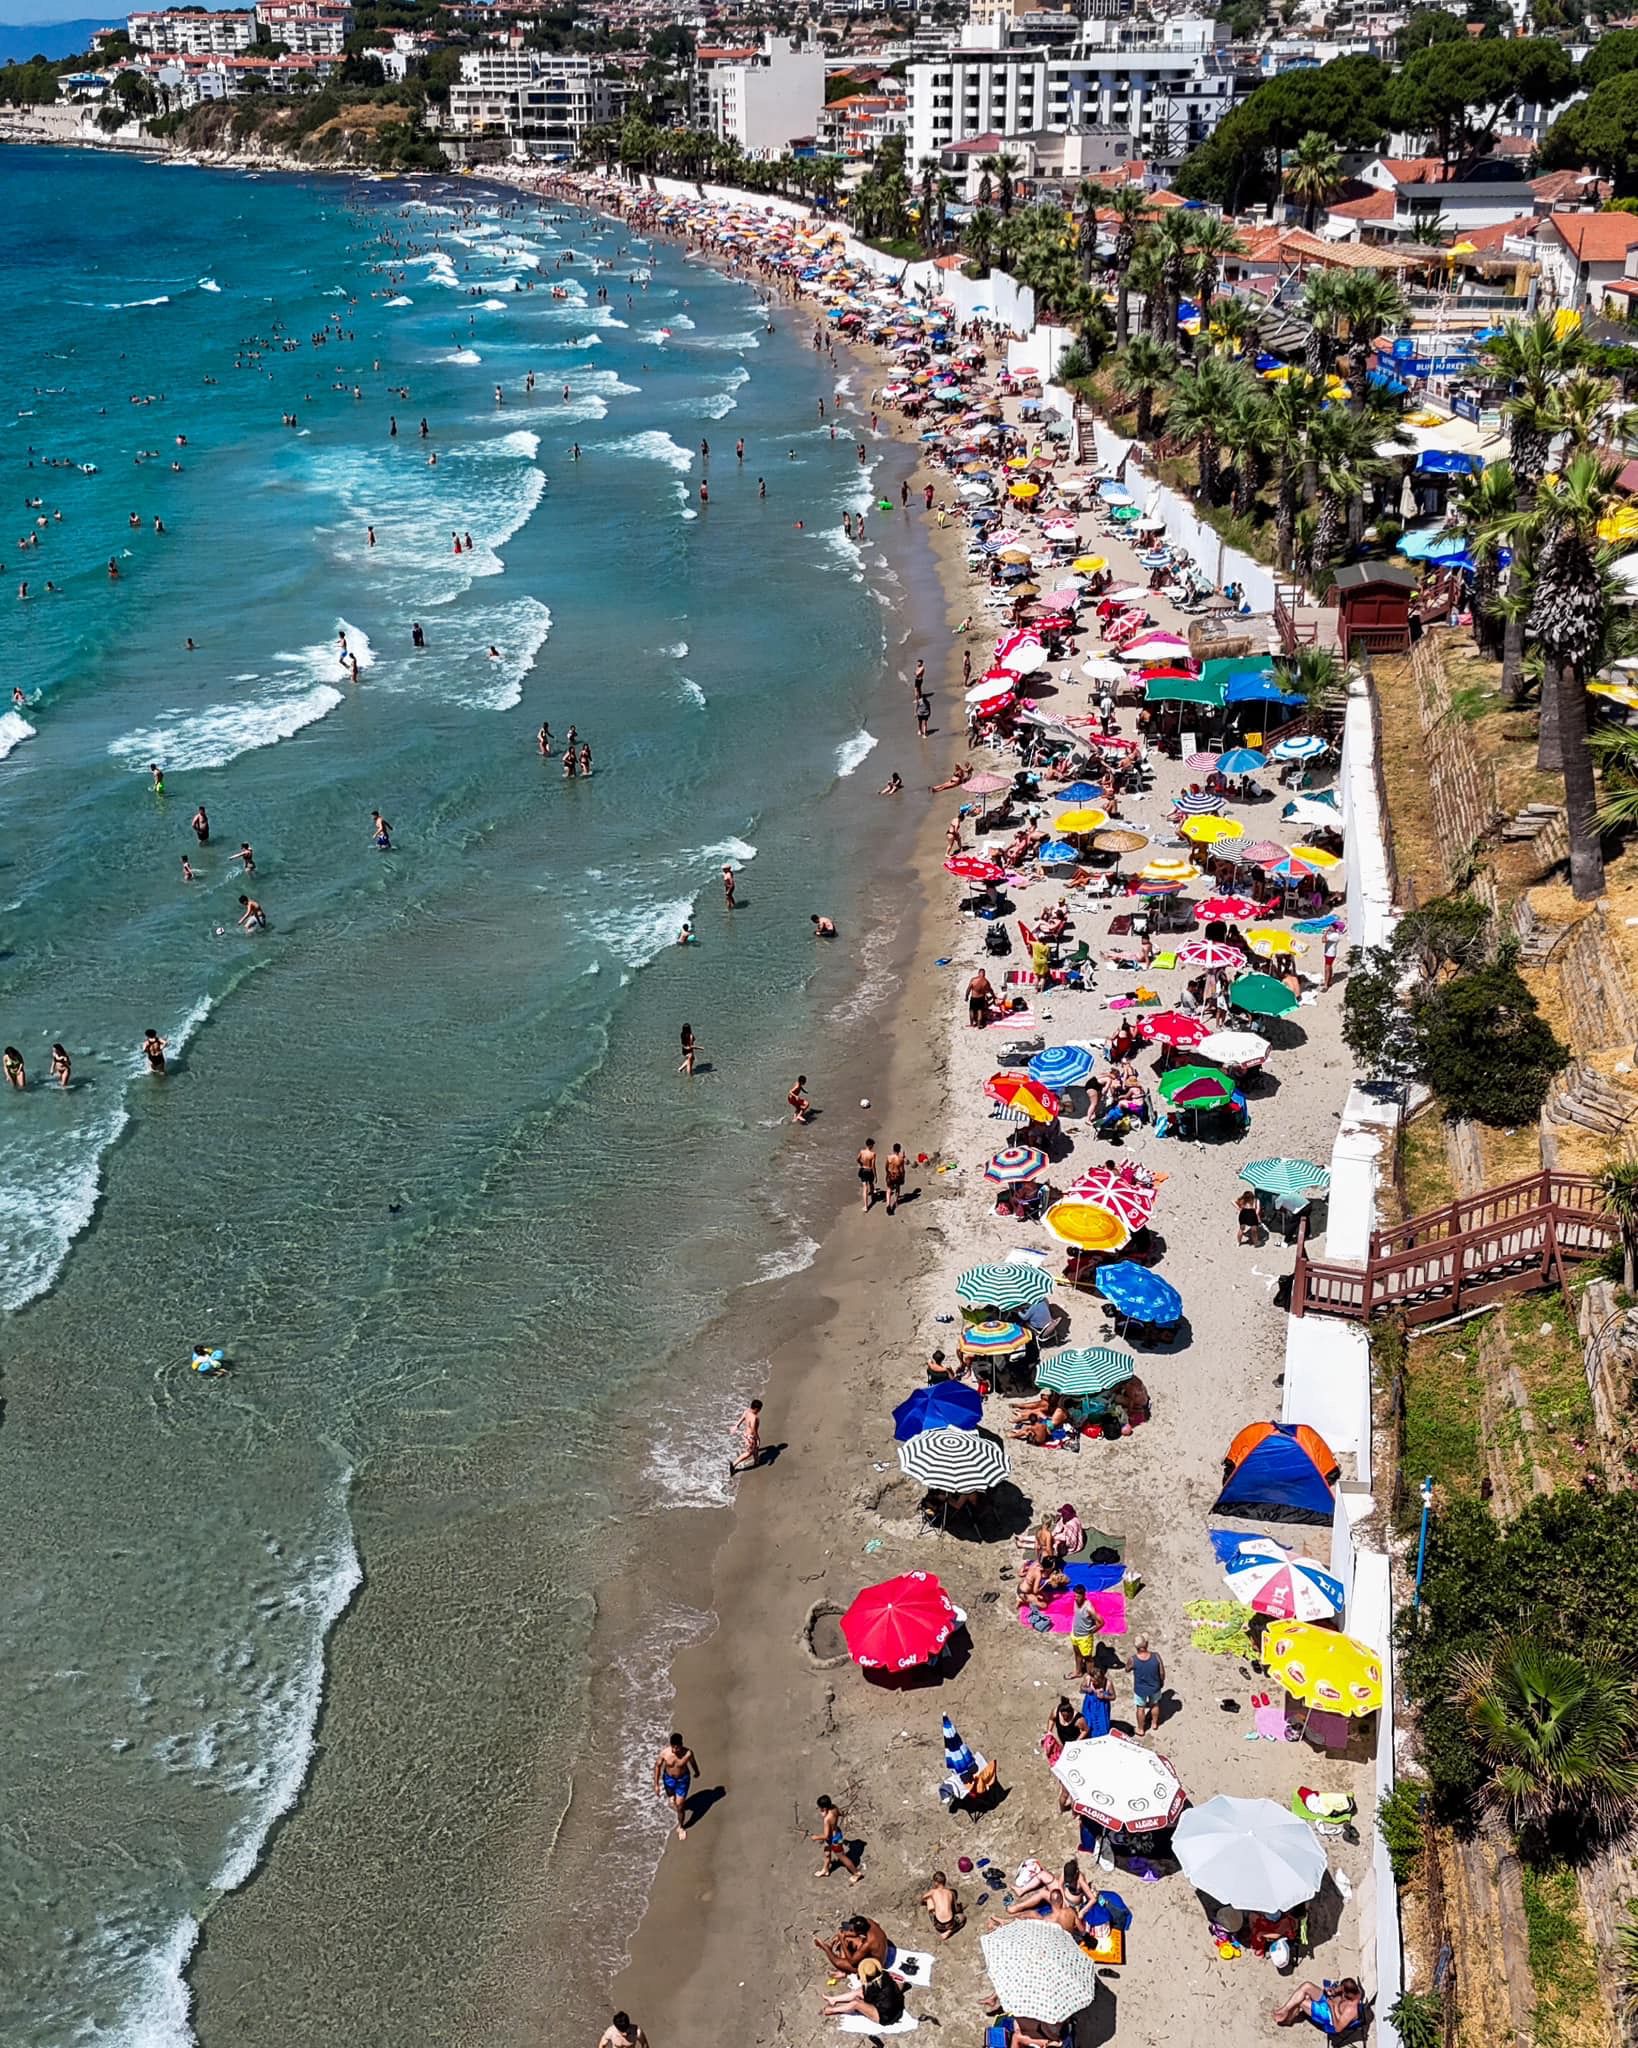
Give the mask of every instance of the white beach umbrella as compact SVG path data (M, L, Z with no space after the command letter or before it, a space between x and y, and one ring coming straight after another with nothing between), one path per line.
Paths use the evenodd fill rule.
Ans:
M1212 1033L1194 1049L1199 1058L1214 1064L1228 1066L1243 1066L1264 1060L1270 1050L1269 1042L1254 1032L1229 1029Z
M1049 1920L1023 1919L982 1934L980 1944L989 1978L1003 2009L1010 2015L1058 2026L1095 2002L1099 1985L1096 1962L1066 1929Z
M1112 1734L1066 1744L1051 1770L1068 1793L1077 1810L1112 1831L1137 1834L1166 1828L1183 1809L1187 1797L1170 1762L1137 1741Z
M1037 642L1028 642L1019 646L1005 656L1004 665L1021 676L1035 673L1046 666L1049 658L1044 648Z
M1314 1897L1323 1884L1328 1868L1325 1850L1310 1826L1288 1809L1268 1799L1220 1795L1181 1816L1173 1836L1174 1853L1188 1881L1214 1901L1246 1911L1271 1914L1284 1912Z
M1123 664L1112 659L1091 656L1081 664L1081 673L1091 680L1117 684L1127 681L1128 672Z

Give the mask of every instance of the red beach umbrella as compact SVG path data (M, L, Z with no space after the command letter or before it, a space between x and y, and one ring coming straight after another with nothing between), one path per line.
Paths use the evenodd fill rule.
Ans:
M1092 1202L1116 1214L1133 1232L1144 1228L1150 1219L1157 1191L1123 1175L1119 1169L1100 1167L1090 1170L1075 1180L1066 1192L1068 1200Z
M1209 1035L1209 1028L1198 1019L1180 1012L1164 1011L1143 1019L1139 1026L1139 1035L1145 1039L1178 1048L1193 1047Z
M935 1574L917 1572L906 1574L861 1591L840 1620L840 1628L855 1663L866 1669L905 1670L929 1662L940 1652L958 1625L958 1614Z
M1229 921L1242 922L1257 914L1258 906L1253 900L1240 896L1210 896L1195 906L1194 915L1197 922Z
M964 853L947 858L944 865L946 871L962 879L988 883L998 882L1002 879L1005 871L1001 866L976 854Z
M1060 1096L1053 1089L1024 1075L996 1073L984 1083L984 1095L1010 1107L1021 1093L1036 1102L1051 1116L1057 1116L1061 1107Z

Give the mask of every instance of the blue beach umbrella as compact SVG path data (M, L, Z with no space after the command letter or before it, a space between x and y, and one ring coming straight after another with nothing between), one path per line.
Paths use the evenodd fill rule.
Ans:
M893 1411L896 1440L905 1441L931 1428L976 1429L982 1419L983 1400L976 1390L960 1384L920 1386Z
M1253 773L1266 766L1266 757L1258 750L1243 747L1230 750L1219 756L1216 765L1217 771L1226 775L1238 776Z
M1073 783L1066 788L1054 793L1058 800L1065 801L1071 804L1078 804L1094 801L1103 795L1103 786L1082 780Z
M1081 857L1074 845L1064 840L1050 841L1041 848L1037 857L1041 865L1062 865L1078 863Z
M1130 1261L1121 1261L1102 1266L1093 1277L1092 1286L1123 1316L1143 1322L1162 1325L1174 1322L1181 1316L1183 1304L1177 1290L1150 1269Z
M1058 1045L1046 1049L1032 1058L1028 1068L1029 1077L1055 1089L1073 1087L1084 1081L1092 1073L1095 1063L1093 1055L1082 1046Z
M1299 704L1305 700L1296 696L1288 695L1272 677L1249 674L1241 674L1230 678L1225 691L1225 700L1228 705L1248 703L1288 703Z
M1327 741L1319 735L1305 734L1278 742L1272 751L1275 759L1288 762L1301 762L1315 759L1326 753L1329 749Z

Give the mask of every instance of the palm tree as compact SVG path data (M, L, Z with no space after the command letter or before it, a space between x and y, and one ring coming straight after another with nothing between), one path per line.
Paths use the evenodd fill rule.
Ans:
M1486 1772L1485 1803L1518 1830L1541 1830L1561 1818L1609 1832L1627 1823L1638 1803L1638 1688L1630 1671L1609 1648L1594 1644L1573 1652L1559 1650L1523 1631L1498 1642L1487 1651L1462 1653L1453 1663L1453 1700L1463 1713Z
M938 159L934 156L924 156L919 164L920 184L920 235L924 247L929 248L935 246L933 235L934 199L939 169Z
M1231 359L1242 358L1250 353L1260 333L1261 319L1259 311L1248 300L1231 296L1213 304L1207 329L1212 345L1222 354Z
M1338 407L1330 407L1320 413L1309 429L1309 456L1314 472L1316 495L1316 518L1310 565L1311 578L1316 589L1334 562L1343 536L1350 506L1360 502L1383 467L1374 450L1374 429L1358 416Z
M1363 410L1367 388L1366 356L1380 334L1394 330L1408 315L1408 306L1396 282L1379 271L1360 270L1342 274L1337 292L1340 321L1346 330L1348 350L1346 375L1356 410Z
M1112 261L1116 274L1116 347L1125 348L1128 337L1128 274L1138 247L1140 234L1149 216L1147 195L1141 187L1127 183L1116 188L1108 197L1107 204L1116 216L1115 239Z
M1162 345L1145 334L1132 339L1120 356L1115 373L1116 386L1136 402L1135 438L1146 440L1152 428L1154 392L1175 372L1177 365L1176 351Z
M1195 241L1196 217L1180 207L1164 214L1156 223L1149 239L1158 253L1163 284L1163 323L1157 338L1170 344L1178 334L1179 307L1187 285Z
M1191 277L1204 331L1224 260L1230 256L1243 253L1245 247L1232 223L1217 215L1206 214L1194 217L1191 236L1192 244Z
M1098 267L1098 210L1106 195L1103 188L1090 179L1085 179L1078 185L1074 202L1074 217L1076 224L1076 249L1083 281L1089 285Z
M1284 178L1286 196L1304 207L1303 226L1308 232L1313 232L1319 207L1332 197L1342 182L1341 160L1329 137L1320 130L1311 130L1301 138Z
M1594 675L1605 640L1608 621L1607 573L1611 552L1600 540L1597 528L1617 500L1618 465L1585 451L1575 454L1564 470L1543 483L1537 502L1540 538L1533 555L1530 610L1524 628L1539 644L1544 663L1544 689L1552 692L1557 708L1557 745L1565 786L1572 892L1577 900L1592 900L1603 892L1604 876L1593 759L1589 743L1586 684Z
M997 181L997 203L999 210L1004 217L1011 213L1014 201L1014 180L1020 165L1020 159L1004 150L991 155L986 164L993 172Z
M1539 314L1530 319L1508 321L1502 333L1484 346L1513 389L1505 407L1518 512L1528 516L1546 470L1552 440L1561 427L1557 390L1580 359L1583 350L1576 334L1559 336L1553 315ZM1502 687L1505 698L1515 706L1524 699L1524 617L1505 617ZM1533 530L1526 516L1513 535L1515 579L1529 580Z
M981 173L976 193L976 203L979 208L986 209L990 207L993 197L993 186L988 166L992 159L987 158L981 161Z
M1614 391L1610 383L1584 369L1577 369L1559 385L1556 396L1559 422L1568 436L1570 450L1590 448L1605 439L1610 422Z
M1322 380L1333 370L1338 331L1344 318L1342 274L1336 271L1322 269L1313 273L1306 282L1300 304L1300 315L1308 324L1309 332L1305 347L1305 367L1310 375Z
M1600 1177L1600 1186L1607 1208L1620 1227L1623 1261L1623 1285L1630 1296L1638 1287L1638 1162L1623 1161L1606 1170Z
M1504 543L1505 526L1514 511L1516 487L1510 462L1500 459L1464 479L1460 487L1459 502L1468 536L1468 548L1474 560L1472 611L1474 639L1483 651L1494 654L1502 637L1505 623L1500 607L1500 556Z
M941 175L937 182L939 240L941 247L950 241L949 208L959 195L956 181L948 175Z
M1223 428L1223 444L1234 452L1231 506L1236 516L1247 517L1265 478L1274 447L1272 414L1265 388L1243 373L1236 377L1235 387Z
M1157 345L1170 346L1175 339L1175 327L1169 337L1165 327L1165 284L1159 248L1152 237L1147 236L1138 243L1131 261L1121 275L1118 292L1128 287L1143 299L1143 329ZM1119 303L1117 303L1117 324L1119 317Z
M1269 444L1276 474L1276 557L1281 569L1289 572L1294 565L1297 528L1307 462L1309 430L1320 415L1324 391L1320 381L1302 372L1294 372L1288 379L1270 387L1266 401Z
M999 222L997 215L982 203L969 217L965 227L964 242L973 263L982 275L987 275L992 265Z
M1200 503L1205 507L1216 503L1218 490L1218 451L1232 412L1240 376L1220 358L1207 352L1183 368L1175 379L1167 417L1168 436L1194 445L1197 455Z

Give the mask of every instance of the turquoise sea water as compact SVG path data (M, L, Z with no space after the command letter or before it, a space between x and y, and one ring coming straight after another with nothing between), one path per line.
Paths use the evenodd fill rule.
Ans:
M31 701L0 716L0 1039L24 1052L29 1089L0 1091L0 1534L0 1916L0 2038L13 2048L189 2040L188 1963L204 1921L221 2001L199 2006L202 2040L438 2043L461 2037L439 2000L503 1938L484 1878L489 1833L542 1821L571 1767L595 1597L585 1545L630 1507L720 1496L721 1431L759 1362L725 1357L708 1382L680 1386L667 1368L737 1288L802 1264L835 1162L785 1143L783 1093L799 1067L814 1077L882 994L867 953L814 946L807 913L827 909L858 932L860 850L895 832L872 792L906 750L903 692L883 690L905 631L885 565L838 530L870 492L850 421L835 440L817 415L835 380L796 320L769 330L753 290L602 221L459 185L281 181L86 155L7 151L0 228L6 675ZM224 1894L252 1903L271 1849L315 1873L312 1912L240 1959ZM540 720L590 738L597 773L571 786L534 749ZM284 2012L231 1995L238 1970L291 1986ZM185 1368L194 1340L226 1346L233 1376L204 1383ZM680 1024L697 1030L708 1066L690 1086L674 1075ZM272 929L250 938L235 926L241 888L265 905ZM141 1071L148 1025L171 1042L165 1080ZM552 1747L554 1790L540 1793L522 1743ZM73 1054L74 1087L47 1084L55 1039ZM742 869L739 912L721 908L722 862ZM392 822L394 851L371 844L372 806ZM711 503L696 502L707 437Z

